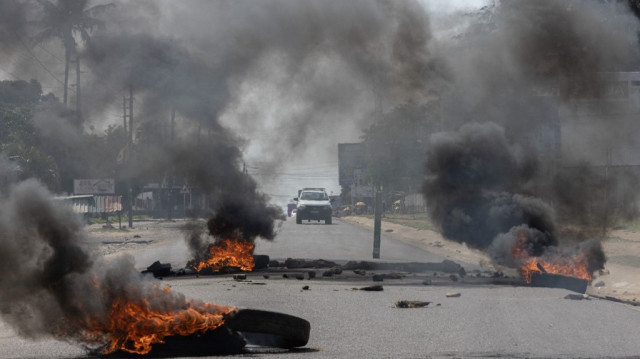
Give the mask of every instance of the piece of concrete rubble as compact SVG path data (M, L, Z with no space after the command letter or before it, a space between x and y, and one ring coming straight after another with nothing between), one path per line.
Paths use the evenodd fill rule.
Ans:
M585 294L569 294L565 296L564 299L577 300L590 300L589 296Z
M396 308L422 308L427 306L432 302L424 301L414 301L400 300L395 303Z
M323 272L323 276L328 277L330 277L334 275L338 275L342 273L342 267L338 266L335 266Z
M603 281L599 281L594 284L592 285L597 288L603 287L605 286L605 282Z
M307 285L306 285L302 287L302 290L308 290L311 288Z
M448 292L444 295L447 297L461 297L461 293L459 292Z

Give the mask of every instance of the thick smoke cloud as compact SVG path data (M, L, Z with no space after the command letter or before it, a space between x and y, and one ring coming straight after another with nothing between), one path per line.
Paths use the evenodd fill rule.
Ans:
M149 128L165 126L174 110L179 119L174 127L175 135L171 140L162 142L142 156L139 169L185 173L190 183L206 190L217 202L212 208L218 217L229 220L251 239L257 236L269 239L275 237L272 221L281 217L277 210L266 206L267 199L256 191L256 184L239 172L242 158L239 150L255 141L267 147L261 154L261 164L274 170L295 151L305 151L320 139L332 138L345 117L353 116L354 122L361 124L371 121L372 104L363 112L362 91L369 92L369 99L381 95L390 103L421 101L427 94L427 83L444 79L443 65L429 47L431 39L428 18L418 3L396 3L356 1L346 5L340 1L321 1L301 2L276 0L252 5L250 9L232 2L196 2L189 5L138 3L139 13L161 11L177 18L188 17L189 25L167 34L165 29L142 28L138 20L124 14L129 8L119 8L104 22L119 24L95 35L83 55L83 60L98 79L87 91L92 111L103 110L110 99L110 89L126 90L131 87L141 106L138 118ZM282 76L276 91L292 102L271 104L264 101L250 113L246 113L242 99L253 91L247 84L261 88L262 79L271 83L273 69ZM276 130L267 131L264 127L265 113L274 113ZM241 132L237 138L226 129L228 125ZM225 211L234 212L233 218L229 218Z
M109 262L94 257L83 247L84 227L82 219L61 203L53 200L50 193L34 179L19 183L13 183L11 191L0 194L0 269L3 274L0 278L0 301L2 319L13 326L21 335L33 338L50 337L75 342L79 342L108 351L113 351L121 345L130 350L137 350L125 336L130 328L123 327L144 319L139 317L149 311L175 314L188 309L206 313L216 313L226 308L187 299L182 295L159 287L156 283L141 276L135 268L132 256L121 256ZM157 335L165 328L161 320L147 320L141 329ZM128 304L138 306L132 317L124 314ZM114 321L113 315L122 315L119 321ZM117 343L115 347L109 345Z
M454 133L439 133L432 137L428 153L427 174L423 189L429 204L430 217L440 224L444 236L463 242L474 248L485 249L490 245L497 234L506 232L514 226L524 224L546 234L545 246L557 243L554 224L555 216L551 206L538 199L526 195L536 167L535 159L526 157L521 148L509 143L502 128L492 123L480 124L466 124Z
M575 253L566 239L582 241L602 234L602 217L611 205L602 200L604 193L630 199L626 205L618 207L619 215L629 216L635 213L636 191L631 189L636 177L629 171L607 178L599 163L591 161L615 146L621 154L635 143L616 141L624 133L637 133L637 125L621 120L610 120L605 114L619 106L606 98L610 83L617 80L610 72L629 70L637 63L638 22L622 4L572 1L508 1L484 10L489 13L471 20L473 30L443 48L452 77L450 92L443 98L444 132L432 135L427 155L426 176L423 188L431 216L447 237L488 251L496 264L518 267L511 250L520 244L530 256L548 256ZM598 115L590 119L589 126L594 130L587 136L573 135L569 118L581 110L580 106L586 99ZM605 259L600 244L595 240L579 246L591 255L590 270L601 268ZM588 144L578 151L580 143Z

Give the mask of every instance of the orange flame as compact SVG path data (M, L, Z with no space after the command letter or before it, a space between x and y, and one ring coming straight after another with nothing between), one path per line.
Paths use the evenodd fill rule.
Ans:
M228 238L217 242L209 246L207 259L203 260L194 267L196 271L200 272L208 267L215 272L219 271L225 267L237 267L244 271L252 271L255 266L253 255L255 245L253 242L242 239Z
M168 287L160 288L154 285L152 297L129 300L119 297L114 299L105 318L90 321L89 328L85 334L87 341L94 342L108 342L102 350L102 354L108 354L120 350L131 353L140 354L146 354L150 352L153 344L164 343L164 337L179 335L186 336L194 334L198 335L221 326L224 322L225 317L237 309L233 307L220 306L212 303L185 300L181 295L172 295ZM172 304L178 304L179 309L170 309L167 300ZM155 305L150 302L157 299L164 304Z
M547 253L544 257L534 257L530 256L525 247L527 238L525 232L519 232L517 244L511 248L513 257L519 264L519 272L525 279L527 283L531 283L532 277L534 273L547 273L564 275L587 280L590 283L593 279L592 274L588 271L589 265L588 255L584 252L570 255L561 253L551 256Z

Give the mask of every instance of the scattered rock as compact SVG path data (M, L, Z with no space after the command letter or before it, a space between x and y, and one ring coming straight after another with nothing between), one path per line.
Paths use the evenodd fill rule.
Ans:
M246 280L247 277L246 274L234 274L233 277L234 280L238 281L242 281Z
M589 296L585 294L569 294L565 296L564 299L577 300L590 300Z
M447 297L461 297L461 293L459 292L448 292L444 295Z
M268 279L270 278L270 276L265 274L264 276L263 274L263 278Z
M136 235L133 236L133 238L141 238L141 236L136 234Z
M433 282L429 279L425 279L422 283L424 285L431 285L432 283Z
M599 275L602 276L609 275L610 273L611 272L607 269L602 269L604 270L599 270Z
M325 268L334 267L338 265L334 262L325 260L322 259L314 260L297 259L287 258L285 261L284 266L289 269L306 268Z
M603 281L599 281L596 283L592 285L597 288L603 287L605 286L605 282Z
M374 286L369 286L360 288L359 290L368 291L383 291L383 286L381 285L372 285Z
M323 276L330 277L334 275L338 275L342 273L342 268L339 266L334 266L323 273Z
M425 301L411 301L401 300L395 303L395 304L397 308L420 308L428 306L431 302Z
M302 290L309 290L309 286L307 285L306 285L302 287Z
M282 277L286 279L289 278L288 274L283 274Z
M393 229L387 229L384 231L388 233L393 232Z

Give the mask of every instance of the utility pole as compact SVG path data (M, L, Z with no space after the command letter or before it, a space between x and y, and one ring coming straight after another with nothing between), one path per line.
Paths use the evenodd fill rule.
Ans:
M129 120L129 130L128 153L131 154L133 147L133 134L134 130L133 123L133 87L130 81L129 92L129 112L128 116ZM128 224L129 228L133 228L133 192L132 187L131 178L129 178L128 183L128 201L127 205L128 209ZM126 159L129 160L129 158Z
M382 189L379 183L374 183L375 198L374 215L374 230L373 253L373 259L380 259L381 225L381 220L383 208L382 207ZM379 123L382 119L382 110L381 81L379 72L376 70L375 85L376 109L375 107L376 122ZM377 175L374 178L375 182L379 182L380 180Z
M374 220L374 233L373 256L374 259L380 259L381 226L382 204L382 194L381 189L377 186L375 186L375 197Z
M80 95L81 95L80 88L80 56L76 54L76 113L79 119L80 118L81 118Z
M606 150L606 160L604 169L605 171L604 176L605 174L604 193L603 215L602 232L603 230L602 238L605 239L608 225L609 207L609 169L611 165L611 148L609 145Z
M128 114L127 113L127 100L126 96L123 96L123 126L125 137L126 138L128 138L127 121Z

